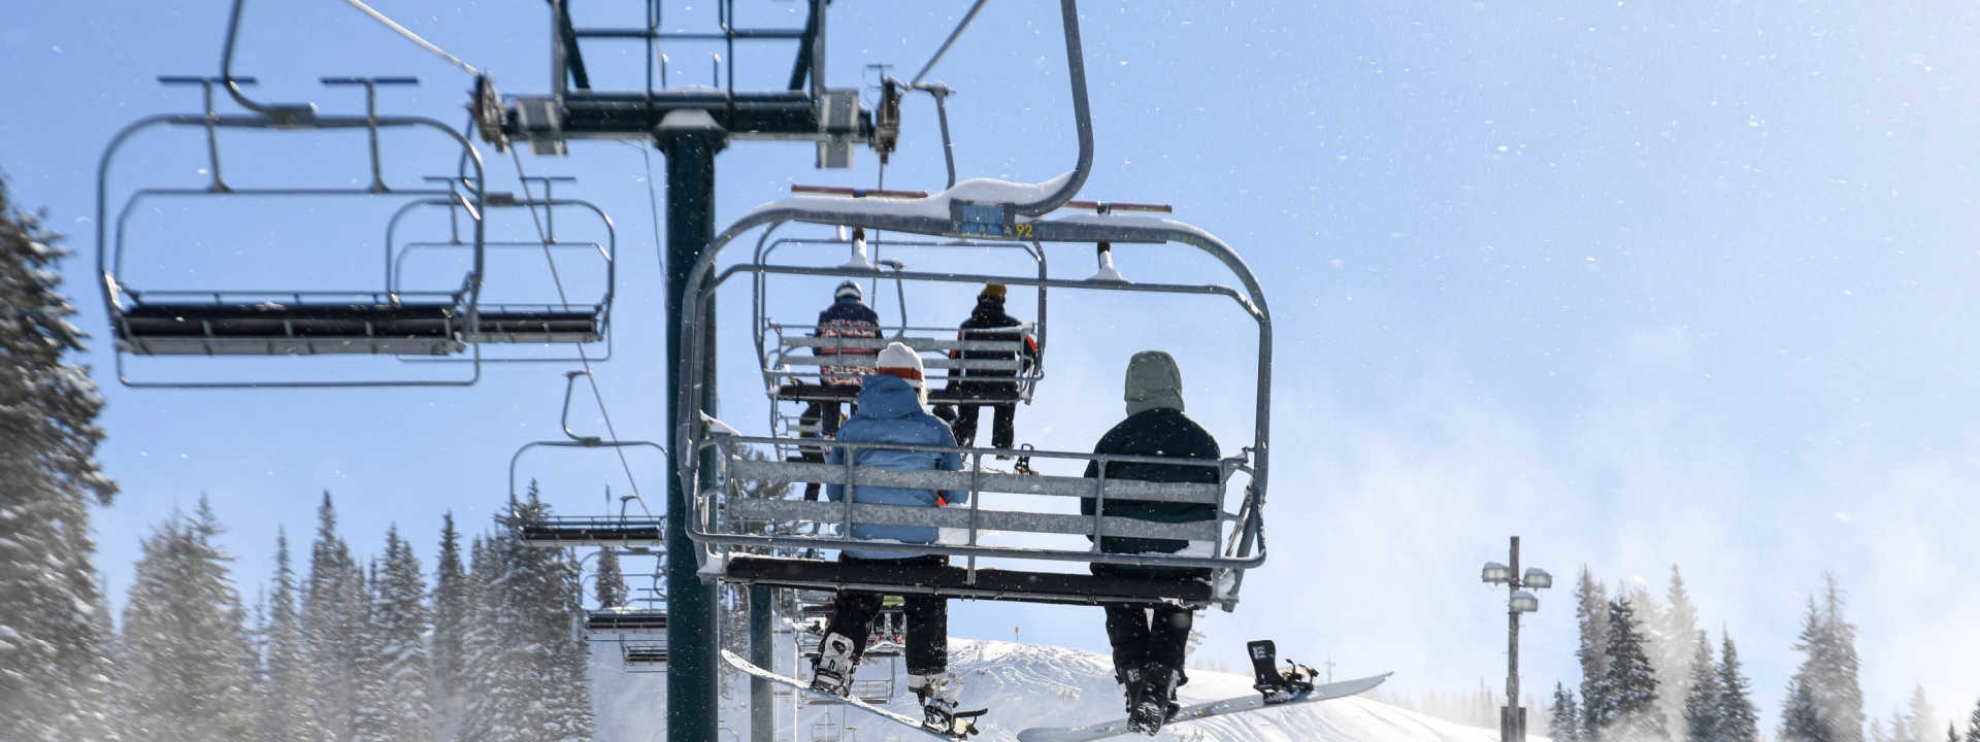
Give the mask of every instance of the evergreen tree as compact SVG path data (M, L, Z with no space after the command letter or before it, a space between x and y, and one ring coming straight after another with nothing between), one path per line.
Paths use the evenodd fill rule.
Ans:
M381 707L376 710L377 742L414 742L431 738L432 708L429 698L430 672L425 641L430 622L424 600L426 589L419 563L411 548L394 527L388 531L383 567L374 567L370 625L376 686L381 690Z
M1708 636L1700 630L1696 635L1694 656L1690 664L1691 668L1683 717L1685 742L1719 742L1723 692L1719 685L1718 669L1714 663Z
M623 576L616 551L608 547L601 549L598 555L597 573L594 585L599 608L627 605L629 592Z
M128 659L128 721L132 734L150 742L252 742L256 728L254 709L256 663L245 624L245 613L225 563L230 559L212 543L221 529L204 499L196 516L191 522L177 515L145 540L124 616L124 643Z
M496 732L521 728L520 714L523 699L515 691L518 672L511 667L513 657L504 646L504 635L513 633L501 624L507 618L501 610L497 580L503 568L499 544L477 536L470 546L470 568L463 586L470 605L464 624L460 691L467 702L455 725L454 741L462 742L495 742L516 738L513 732Z
M431 657L432 697L434 706L433 739L451 740L465 710L464 638L473 606L468 577L463 567L459 537L452 515L448 513L444 517L433 599Z
M1910 728L1902 711L1894 709L1889 722L1889 730L1887 738L1890 742L1926 742L1919 738L1915 730Z
M360 573L361 613L363 620L357 623L354 636L355 648L352 659L351 728L350 739L354 742L388 742L392 702L387 689L382 630L376 621L373 587L379 580L378 562L374 557Z
M1965 742L1980 742L1980 702L1976 702L1976 707L1969 717L1969 723L1965 738Z
M1576 654L1582 671L1581 692L1582 702L1581 715L1584 726L1584 739L1599 740L1600 721L1607 717L1609 705L1601 687L1608 665L1607 639L1609 628L1609 605L1606 590L1592 575L1585 564L1581 572L1575 595L1577 603L1576 614L1579 633L1579 642Z
M1555 742L1579 742L1581 731L1581 721L1574 694L1566 688L1563 683L1557 682L1552 698L1552 707L1549 719L1549 736Z
M1825 588L1823 627L1829 649L1833 653L1829 664L1819 676L1823 681L1818 687L1817 699L1825 713L1833 742L1863 742L1865 715L1863 696L1859 681L1859 658L1854 644L1855 626L1843 619L1844 602L1835 574L1831 572L1824 574Z
M1866 739L1870 742L1893 742L1891 735L1886 732L1881 719L1871 719L1866 735Z
M91 502L107 506L118 487L96 466L95 451L104 434L95 421L103 404L86 369L66 363L65 355L82 351L85 334L67 320L75 311L59 292L60 236L43 228L38 215L18 212L9 201L4 179L0 179L0 597L0 739L66 742L90 742L117 738L110 710L112 679L104 598L91 562L96 548L88 528Z
M1949 721L1946 742L1961 742L1955 726L1955 725Z
M1665 608L1661 613L1652 656L1659 683L1659 704L1671 729L1686 729L1689 711L1690 686L1695 673L1694 666L1700 654L1696 610L1690 600L1678 567L1673 564L1665 598ZM1701 656L1709 658L1711 653L1708 641Z
M1722 631L1722 645L1717 670L1717 684L1720 695L1718 706L1718 742L1759 742L1758 714L1751 700L1748 681L1740 669L1736 647L1729 635Z
M1777 737L1778 742L1831 742L1828 729L1813 693L1804 679L1797 675L1790 683L1783 711L1782 724Z
M478 588L474 620L465 639L465 655L474 671L469 684L469 709L455 739L476 742L589 742L594 726L586 670L588 648L581 632L583 614L581 584L576 562L567 551L526 547L511 527L475 550L472 577ZM510 522L528 522L548 514L532 482L526 501L510 503Z
M1644 639L1629 600L1618 598L1610 602L1607 640L1608 668L1599 685L1606 703L1595 726L1602 736L1632 741L1669 739L1662 716L1657 707L1657 678L1644 649Z
M1928 738L1937 713L1932 709L1921 685L1915 685L1907 710L1906 724L1910 737L1909 742L1931 742Z
M1805 655L1796 672L1791 690L1807 697L1808 708L1796 707L1798 696L1790 695L1790 709L1784 709L1783 740L1804 739L1814 742L1863 742L1865 717L1858 675L1858 660L1854 645L1855 628L1842 617L1843 600L1833 572L1825 575L1825 597L1819 608L1815 598L1809 601L1803 629L1794 648ZM1791 727L1796 735L1815 734L1811 737L1789 737L1785 734ZM1804 727L1811 717L1815 726L1812 731Z
M313 675L310 681L316 692L312 699L316 717L332 742L354 742L355 697L364 644L363 630L367 606L362 573L345 542L337 535L335 509L327 490L319 509L319 527L312 549L309 581L304 595L302 622Z
M309 680L308 655L296 602L297 589L285 533L278 529L277 558L274 591L269 608L269 619L265 637L265 674L261 694L261 708L258 718L260 730L257 738L262 742L322 742L324 735L309 700L314 695Z

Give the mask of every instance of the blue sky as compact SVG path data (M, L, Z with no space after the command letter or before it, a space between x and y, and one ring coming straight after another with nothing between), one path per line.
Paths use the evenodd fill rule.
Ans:
M1206 615L1213 651L1235 665L1243 639L1273 635L1288 656L1337 660L1342 672L1396 669L1399 692L1465 690L1503 670L1502 618L1475 571L1519 532L1530 561L1566 576L1585 563L1610 582L1642 578L1660 592L1671 562L1684 568L1706 628L1726 627L1740 643L1772 728L1802 602L1831 568L1850 592L1872 714L1885 713L1921 682L1946 718L1971 708L1980 613L1978 509L1965 488L1980 471L1970 293L1980 262L1971 221L1975 8L1945 2L1894 9L1850 3L1090 3L1082 7L1099 155L1084 196L1163 203L1234 245L1262 277L1278 323L1271 564L1250 578L1238 613ZM248 591L265 579L277 526L305 542L321 490L337 495L346 535L369 554L395 522L428 559L443 510L484 530L516 446L555 435L563 364L489 368L471 389L279 392L140 392L106 381L104 464L125 492L96 522L111 590L122 593L141 533L205 493L215 501ZM140 115L198 108L192 91L155 86L153 75L215 73L227 4L116 3L27 5L0 35L0 159L18 203L45 205L78 254L65 266L86 330L108 337L92 272L95 161L110 136ZM1238 318L1168 306L1054 303L1053 377L1020 416L1021 438L1076 449L1112 421L1124 354L1138 347L1168 347L1181 358L1193 406L1230 445L1245 426L1245 348L1224 340ZM1069 167L1074 151L1055 3L992 3L932 77L960 90L949 107L961 175L1040 181ZM155 212L132 257L158 286L374 280L381 215L229 204ZM458 121L468 79L340 2L249 4L236 72L262 78L256 97L358 111L356 95L317 87L318 75L421 75L424 87L384 94L388 110ZM569 158L523 157L528 173L580 176L559 194L595 200L617 220L622 252L615 357L597 369L621 438L664 438L658 270L642 155L627 144L579 142ZM521 94L547 91L546 13L537 1L383 2L378 7ZM871 84L870 62L912 75L968 4L834 4L830 84ZM718 224L800 182L874 186L871 152L851 171L812 171L809 145L740 142L719 158ZM1103 646L1097 610L958 603L952 626L959 635ZM246 140L226 171L242 180L344 182L362 172L361 144ZM1531 621L1523 656L1529 688L1572 675L1571 605L1558 590ZM944 178L931 105L913 98L888 186L936 190ZM587 511L618 463L544 458L534 470L566 511ZM126 182L198 184L197 158L160 140L120 171ZM916 323L950 324L966 313L967 296L915 299ZM445 169L446 153L406 140L395 178ZM703 84L710 48L672 52L675 84ZM1189 272L1192 264L1122 251L1131 277ZM595 75L630 81L641 62L593 52ZM786 50L743 55L740 70L782 74ZM709 23L713 4L670 9L669 26ZM581 23L637 23L636 4L616 16L583 4ZM658 500L660 465L633 460L643 491ZM513 189L514 164L486 150L491 177ZM783 306L802 323L815 302L798 286ZM744 3L780 23L796 4ZM107 381L112 358L99 347L87 359ZM761 409L731 390L724 411ZM213 375L253 368L219 360Z

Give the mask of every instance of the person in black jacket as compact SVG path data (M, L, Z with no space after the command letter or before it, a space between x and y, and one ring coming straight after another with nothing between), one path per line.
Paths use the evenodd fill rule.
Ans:
M975 308L959 328L958 339L964 341L1018 341L1017 351L959 349L951 352L951 357L963 361L1009 361L1018 363L1019 369L954 368L950 371L948 388L960 395L952 425L959 445L966 448L974 445L982 407L986 404L993 409L993 447L1007 450L1014 446L1014 418L1019 389L1017 378L1021 370L1028 371L1038 355L1036 341L1024 328L1024 323L1006 313L1005 306L1008 290L1004 284L990 283L979 293Z
M1145 351L1132 356L1126 374L1124 394L1128 417L1108 431L1095 446L1094 453L1201 460L1191 464L1108 462L1105 479L1179 483L1220 483L1219 447L1211 434L1183 412L1180 375L1174 358L1162 351ZM1117 678L1126 696L1132 730L1153 734L1175 710L1174 688L1187 680L1181 671L1194 614L1189 608L1173 605L1103 604ZM1216 504L1108 499L1105 505L1105 515L1168 523L1183 523L1216 519ZM1096 576L1130 579L1209 578L1209 570L1156 568L1094 563L1090 569ZM1178 553L1190 545L1184 540L1104 537L1100 549L1108 553ZM1082 498L1081 512L1090 516L1097 510L1094 498ZM1099 461L1089 462L1084 476L1091 478L1100 475Z

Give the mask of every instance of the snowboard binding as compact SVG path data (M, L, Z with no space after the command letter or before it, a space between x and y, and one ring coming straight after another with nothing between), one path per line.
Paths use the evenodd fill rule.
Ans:
M1284 703L1302 698L1313 691L1318 672L1312 668L1287 660L1285 668L1277 667L1275 642L1269 640L1257 640L1246 645L1254 666L1255 683L1253 687L1263 695L1266 704Z

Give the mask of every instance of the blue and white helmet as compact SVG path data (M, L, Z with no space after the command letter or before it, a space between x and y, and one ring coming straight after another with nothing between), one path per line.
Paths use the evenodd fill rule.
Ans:
M862 290L856 282L849 280L840 284L836 290L834 295L836 300L844 300L848 299L857 300L863 299L863 294Z

